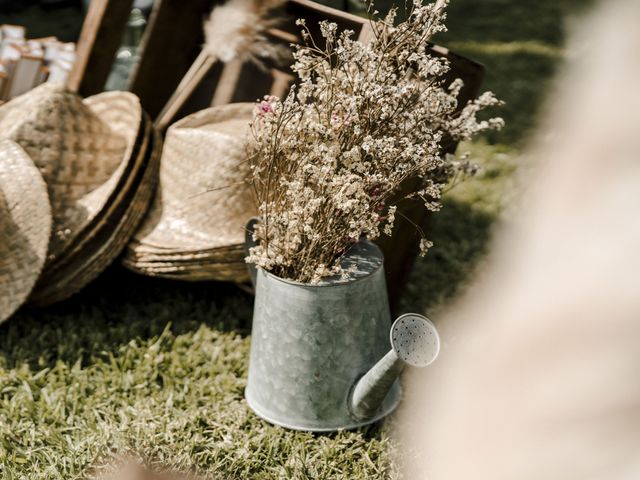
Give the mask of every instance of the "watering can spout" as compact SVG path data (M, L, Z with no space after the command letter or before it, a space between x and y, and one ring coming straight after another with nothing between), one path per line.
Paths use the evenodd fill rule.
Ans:
M416 314L405 314L398 318L391 327L391 350L357 381L352 390L350 398L350 408L351 414L356 420L364 421L372 418L376 415L393 385L406 365L421 367L425 367L434 361L438 355L440 346L439 337L434 325L426 317Z

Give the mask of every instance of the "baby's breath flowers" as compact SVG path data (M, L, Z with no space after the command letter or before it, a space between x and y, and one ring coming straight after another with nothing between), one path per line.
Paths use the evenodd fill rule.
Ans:
M399 212L395 205L401 184L412 177L420 180L408 196L420 198L428 210L439 210L441 193L451 178L469 169L468 162L456 160L444 155L440 146L444 138L465 140L486 129L502 127L501 118L479 121L475 116L481 109L501 103L489 92L459 109L457 99L462 83L459 79L446 87L443 79L449 68L447 61L428 54L428 42L435 33L444 31L445 3L424 5L421 0L415 0L407 20L395 25L395 8L383 19L371 23L375 38L367 44L353 40L351 30L338 33L336 24L325 22L320 24L324 47L319 48L302 20L297 22L302 26L305 45L297 47L293 69L300 81L283 100L268 96L257 103L252 127L253 141L248 145L252 183L256 192L261 220L256 229L257 246L251 249L248 260L280 277L314 284L324 276L341 273L338 260L363 237L374 239L382 234L390 234ZM432 244L424 237L420 248L425 251Z

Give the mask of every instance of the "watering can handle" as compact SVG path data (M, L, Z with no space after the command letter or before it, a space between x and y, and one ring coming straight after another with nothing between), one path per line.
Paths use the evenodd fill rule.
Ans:
M255 227L259 220L257 217L252 217L247 223L245 229L245 253L248 257L250 248L257 245L257 242L253 239L253 235ZM257 269L255 264L251 263L247 263L247 266L250 276L254 291L256 287Z

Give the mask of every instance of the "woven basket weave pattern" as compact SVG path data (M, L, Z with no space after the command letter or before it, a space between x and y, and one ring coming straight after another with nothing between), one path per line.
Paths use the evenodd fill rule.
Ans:
M123 262L127 267L144 274L184 279L223 280L244 281L248 278L244 261L244 224L257 211L249 186L245 182L248 175L248 166L245 160L245 145L252 116L253 104L231 104L197 112L174 124L167 133L160 169L160 184L150 211L127 251L127 255Z
M114 203L100 215L100 221L91 232L87 232L85 241L81 243L82 248L74 250L70 260L48 277L43 278L43 288L32 298L32 302L42 305L50 304L67 298L80 290L99 275L123 250L145 213L151 199L157 178L161 146L161 139L158 133L153 130L151 122L147 119L141 134L142 138L136 149L137 155L132 161L133 165L127 183Z
M0 108L0 132L22 146L39 169L47 183L53 216L53 232L49 249L49 262L53 261L62 256L68 246L104 206L113 190L130 154L140 120L141 110L135 95L118 92L113 95L105 94L96 96L84 102L76 95L59 87L45 84L10 102Z
M160 177L161 187L145 225L136 237L141 242L165 247L188 248L195 250L222 247L232 244L242 244L244 237L244 220L254 214L256 209L248 185L241 183L247 178L247 173L243 147L251 117L252 105L241 104L199 112L175 124L168 131L162 158Z
M46 185L37 169L23 149L11 141L3 140L0 144L0 157L3 161L0 165L0 292L0 322L6 319L25 301L32 289L44 265L51 228L51 212Z

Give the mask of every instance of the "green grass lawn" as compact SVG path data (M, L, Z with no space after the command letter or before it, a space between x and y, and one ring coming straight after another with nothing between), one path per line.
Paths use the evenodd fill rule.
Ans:
M0 477L4 480L76 479L91 476L97 468L120 456L135 455L150 465L196 471L217 478L313 478L376 479L397 477L390 463L394 449L389 432L389 423L351 432L319 435L292 432L271 426L253 416L243 399L247 367L252 298L231 285L212 283L186 284L139 277L115 265L82 293L69 301L47 309L21 311L0 329ZM429 234L436 246L417 264L403 308L435 315L463 285L484 254L494 222L509 197L517 157L528 136L562 52L565 17L580 9L585 2L558 0L523 2L519 0L452 0L448 24L451 30L438 41L487 65L486 86L507 102L502 112L509 126L504 130L460 147L471 152L483 166L482 174L448 194L444 209L434 217Z

